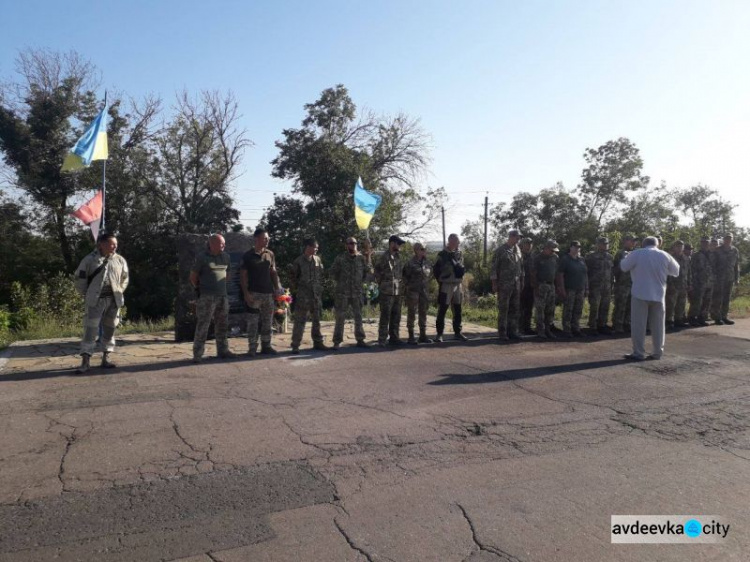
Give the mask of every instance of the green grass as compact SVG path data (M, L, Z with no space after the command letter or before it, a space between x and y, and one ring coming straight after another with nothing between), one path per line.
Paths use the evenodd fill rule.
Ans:
M64 323L47 320L33 320L26 329L15 331L8 331L0 332L0 349L3 349L15 341L21 341L77 337L81 337L83 332L82 321ZM118 334L153 333L174 330L174 317L168 317L163 319L138 321L139 322L125 321L117 330Z

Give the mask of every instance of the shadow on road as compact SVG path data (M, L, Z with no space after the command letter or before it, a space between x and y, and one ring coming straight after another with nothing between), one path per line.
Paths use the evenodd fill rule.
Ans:
M441 379L433 381L427 384L436 386L443 385L478 384L502 382L572 372L578 372L587 370L598 369L627 364L623 359L613 359L544 367L535 367L470 374L449 374L441 375Z

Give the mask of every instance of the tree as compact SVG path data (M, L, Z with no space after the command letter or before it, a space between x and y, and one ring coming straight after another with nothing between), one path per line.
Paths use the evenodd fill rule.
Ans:
M588 164L581 174L583 182L579 187L586 218L593 221L598 229L609 212L627 200L629 194L643 189L648 185L649 177L641 174L643 163L638 148L628 139L622 137L614 141L609 141L596 149L587 148L583 156Z
M733 216L736 205L723 200L719 195L717 191L702 183L685 189L677 190L674 195L674 199L676 206L692 219L692 225L698 236L707 236L720 235L736 228Z
M245 150L252 144L245 130L238 126L239 116L238 105L232 93L202 92L195 100L185 91L177 97L176 116L153 137L154 155L152 162L142 162L137 171L144 193L151 195L163 206L173 226L173 232L207 232L213 230L225 230L240 217L238 211L232 207L233 201L230 190L231 183L236 177L236 170Z
M588 239L596 234L596 229L591 228L579 199L575 194L567 191L559 181L555 186L542 190L537 194L522 192L515 195L508 207L501 205L493 208L490 215L493 228L499 232L505 232L511 228L516 228L539 244L549 239L568 241L578 238Z
M301 206L291 203L294 197L278 198L263 220L273 235L291 231L298 236L315 236L321 242L321 252L328 263L343 247L342 243L348 235L357 231L351 194L357 177L361 177L366 188L381 195L383 201L370 226L369 233L374 241L383 240L395 232L405 235L414 235L425 230L434 222L444 190L433 190L426 196L421 196L416 187L428 162L427 138L418 121L401 114L391 117L377 117L366 111L359 114L345 86L339 85L323 91L316 102L304 105L307 113L299 129L284 129L283 140L275 142L280 154L272 161L274 177L293 181L293 193L301 202ZM291 216L300 228L288 228L292 223ZM424 215L414 212L418 209L426 211ZM298 246L302 240L294 240Z
M73 268L73 257L66 230L69 225L69 199L77 193L89 189L94 180L91 169L78 174L60 173L63 159L98 111L94 89L98 75L93 65L74 52L62 54L44 50L27 50L19 55L17 62L19 78L18 82L4 83L0 109L0 148L4 161L12 173L10 180L11 186L27 193L42 211L40 227L54 236L66 267ZM72 125L71 120L77 121L77 126Z

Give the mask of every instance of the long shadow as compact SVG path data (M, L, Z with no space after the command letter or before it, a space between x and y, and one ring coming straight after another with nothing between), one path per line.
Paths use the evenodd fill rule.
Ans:
M471 374L449 374L441 375L441 379L427 383L435 386L446 385L481 384L494 383L566 373L605 368L620 365L627 364L625 360L619 359L603 360L571 364L542 367L535 367Z

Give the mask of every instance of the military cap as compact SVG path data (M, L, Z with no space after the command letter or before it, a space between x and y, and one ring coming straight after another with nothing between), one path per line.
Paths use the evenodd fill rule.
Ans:
M544 246L545 249L550 248L554 250L554 251L558 251L559 246L557 242L555 240L549 239L551 240L547 240Z
M509 238L511 236L521 237L522 234L521 234L520 230L516 229L511 229L508 233Z
M396 235L392 235L389 239L389 244L392 243L397 243L398 245L402 245L406 242L398 236Z
M723 238L726 239L733 239L734 237L732 233L726 233Z
M609 239L606 237L602 236L597 238L597 244L609 244Z
M520 244L532 244L533 242L531 238L526 237L520 240Z

